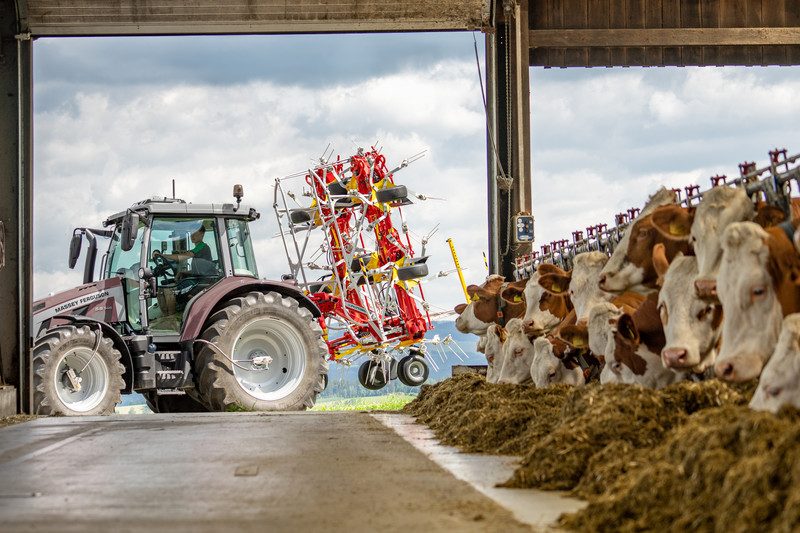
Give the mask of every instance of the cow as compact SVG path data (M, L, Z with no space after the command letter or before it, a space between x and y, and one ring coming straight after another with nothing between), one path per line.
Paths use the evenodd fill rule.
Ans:
M697 257L679 255L670 264L666 259L662 246L657 246L654 250L654 264L663 283L658 295L658 310L665 337L665 345L661 352L661 358L665 367L680 370L691 370L700 374L715 363L717 348L722 331L722 306L701 299L691 287L697 275L698 269L698 261Z
M531 377L536 387L545 387L557 383L564 383L579 386L585 385L587 377L578 358L576 350L568 344L551 335L534 338L532 346L533 356L530 368ZM587 367L590 363L586 362Z
M787 316L783 319L781 331L774 352L764 367L759 378L758 386L749 404L752 409L777 413L783 405L791 405L800 409L800 314L794 313Z
M661 206L672 206L675 201L675 194L672 190L662 189L652 196L640 214L627 228L609 260L602 270L599 277L599 286L602 290L616 294L631 291L647 295L657 291L655 284L657 278L652 263L652 248L658 242L664 242L671 256L680 251L687 253L690 248L689 237L667 238L654 227L652 214Z
M486 380L490 383L497 383L498 381L503 361L503 345L506 339L507 332L503 327L498 324L492 324L487 329L486 333L478 339L478 351L484 354L487 360L487 373Z
M522 297L508 300L501 297L501 292L507 287L519 287L521 291L526 285L526 281L506 283L502 275L490 275L482 286L471 285L466 289L471 301L467 304L460 304L454 308L459 315L455 322L456 329L462 333L472 333L480 336L485 334L490 324L497 323L503 325L511 318L522 316L525 312L526 305Z
M523 319L523 323L527 333L532 336L537 336L549 333L559 326L562 322L573 309L566 287L562 288L558 293L548 291L539 284L540 277L553 273L565 276L570 274L551 264L540 264L534 273L528 280L523 289L517 284L509 284L502 292L503 299L509 302L521 299L525 302L526 307Z
M753 221L765 228L777 225L784 221L785 215L780 208L762 203L754 204L743 188L720 186L705 192L699 205L695 208L666 210L653 216L653 224L663 234L678 237L688 234L697 258L698 272L693 283L697 295L704 299L718 303L716 292L716 278L722 255L720 239L725 228L733 222ZM797 208L797 202L793 201L793 211Z
M522 325L523 321L519 318L514 318L508 322L506 329L506 336L502 351L502 366L499 370L498 383L506 383L519 384L531 381L530 368L533 355L530 339L524 331Z
M800 287L796 281L800 276L800 257L793 246L792 237L799 220L792 222L792 231L780 226L765 229L753 222L739 222L729 225L722 237L722 259L717 279L717 292L725 314L725 325L722 332L721 349L714 367L717 376L727 381L742 382L757 378L775 348L784 316L800 311Z
M605 365L600 376L600 383L632 383L655 389L659 389L679 381L686 377L685 373L664 368L661 359L661 352L665 343L664 333L658 315L656 295L648 295L632 314L611 304L600 304L591 310L588 326L590 330L590 347L597 344L600 339L593 341L591 336L599 331L606 344L604 348L596 347L604 357Z
M575 311L575 322L584 324L588 318L589 309L598 303L610 301L614 298L613 294L601 290L598 284L600 273L608 261L608 256L602 252L594 251L577 254L573 261L573 269L569 272L564 273L552 272L540 276L539 283L544 289L556 295L560 294L567 288L570 301Z

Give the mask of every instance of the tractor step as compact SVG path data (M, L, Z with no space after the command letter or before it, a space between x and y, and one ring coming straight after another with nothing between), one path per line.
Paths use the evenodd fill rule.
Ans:
M181 389L169 388L165 388L163 389L157 389L156 392L158 396L165 396L169 395L171 396L186 395L185 391Z
M158 388L175 388L183 385L184 377L184 372L181 370L161 370L156 373L156 383Z
M180 351L160 351L155 353L156 358L159 362L164 363L174 362L177 360L181 353Z

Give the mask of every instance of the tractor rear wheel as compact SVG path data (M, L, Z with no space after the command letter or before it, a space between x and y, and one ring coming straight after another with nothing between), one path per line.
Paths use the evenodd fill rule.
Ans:
M33 402L34 414L49 415L60 414L70 416L113 414L116 405L121 402L121 391L124 387L123 375L125 370L120 361L121 356L110 339L103 337L100 329L85 325L56 327L35 341L32 360L34 397Z
M201 398L212 411L224 411L237 407L259 411L278 410L302 410L313 407L318 394L324 390L328 366L327 358L328 352L321 327L308 309L300 307L298 301L275 292L264 293L253 292L235 298L209 318L201 338L196 341L197 356L198 390Z

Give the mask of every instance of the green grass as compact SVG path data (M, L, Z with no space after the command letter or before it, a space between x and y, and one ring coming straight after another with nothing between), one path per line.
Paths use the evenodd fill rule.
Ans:
M336 411L359 410L395 410L400 409L417 397L415 395L396 393L382 396L376 396L356 398L333 398L319 401L310 411Z

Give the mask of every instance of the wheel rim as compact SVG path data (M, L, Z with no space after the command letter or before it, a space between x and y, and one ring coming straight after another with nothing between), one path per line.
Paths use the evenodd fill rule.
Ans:
M276 319L266 318L257 318L246 324L235 340L232 357L237 363L233 368L234 375L241 388L248 394L259 400L272 401L286 397L298 387L305 373L306 366L305 353L302 339L293 327ZM265 355L273 358L266 370L244 370L251 367L250 360Z
M425 380L426 364L421 360L417 359L413 359L407 363L406 368L406 374L409 380L416 383L419 383Z
M66 352L58 361L54 378L55 390L60 401L71 410L78 412L88 412L98 406L103 400L108 390L110 382L109 370L103 358L91 348L79 347ZM76 391L67 373L72 369L80 379L80 389Z

